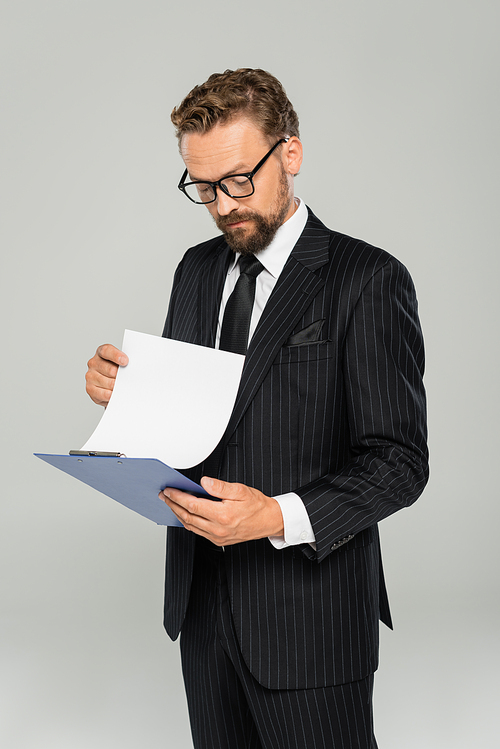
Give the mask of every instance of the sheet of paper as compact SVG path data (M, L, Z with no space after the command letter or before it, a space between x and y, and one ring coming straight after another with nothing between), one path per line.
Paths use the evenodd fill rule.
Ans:
M156 458L175 468L184 469L198 464L210 454L221 439L229 420L235 401L245 357L237 354L126 330L122 350L130 357L127 367L120 367L111 399L95 431L82 449L86 450L123 452L127 457L142 458Z

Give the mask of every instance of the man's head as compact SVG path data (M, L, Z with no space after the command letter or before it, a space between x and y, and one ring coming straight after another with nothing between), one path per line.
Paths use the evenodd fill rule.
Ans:
M253 122L271 142L286 136L295 136L299 138L299 123L297 115L280 82L268 72L258 69L241 68L234 71L228 69L223 73L213 73L205 83L195 87L172 112L171 119L176 128L176 134L180 142L187 133L197 132L201 134L207 132L217 124L224 124L236 117L244 116Z
M180 151L186 165L185 182L205 181L216 185L194 185L194 198L203 202L209 201L207 207L232 249L246 254L257 254L269 244L280 225L292 215L295 209L293 198L293 176L299 172L302 159L302 147L299 139L298 118L279 81L263 70L240 69L210 76L206 83L194 88L172 114L172 120L177 129ZM238 197L243 193L235 181L220 181L231 175L249 174L253 175L246 182L245 197Z

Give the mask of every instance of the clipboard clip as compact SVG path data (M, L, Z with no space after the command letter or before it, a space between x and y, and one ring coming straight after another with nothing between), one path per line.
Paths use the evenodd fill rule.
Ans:
M116 457L114 458L122 457L126 457L124 453L118 452L95 451L71 450L70 450L68 455L75 456L84 456L107 457Z

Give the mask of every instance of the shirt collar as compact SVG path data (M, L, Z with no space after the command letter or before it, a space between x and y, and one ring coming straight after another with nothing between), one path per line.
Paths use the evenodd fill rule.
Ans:
M308 212L305 203L301 199L296 197L297 208L293 215L283 224L279 227L271 243L262 251L258 254L258 258L266 270L277 280L287 260L304 229L308 218ZM235 257L228 271L228 275L234 271L239 259L241 253L236 253Z

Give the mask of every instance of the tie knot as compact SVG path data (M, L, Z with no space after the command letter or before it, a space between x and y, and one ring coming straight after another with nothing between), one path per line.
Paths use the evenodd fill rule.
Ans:
M257 277L264 268L264 267L255 255L248 256L244 256L240 257L239 263L240 269L240 274L245 274L253 277Z

